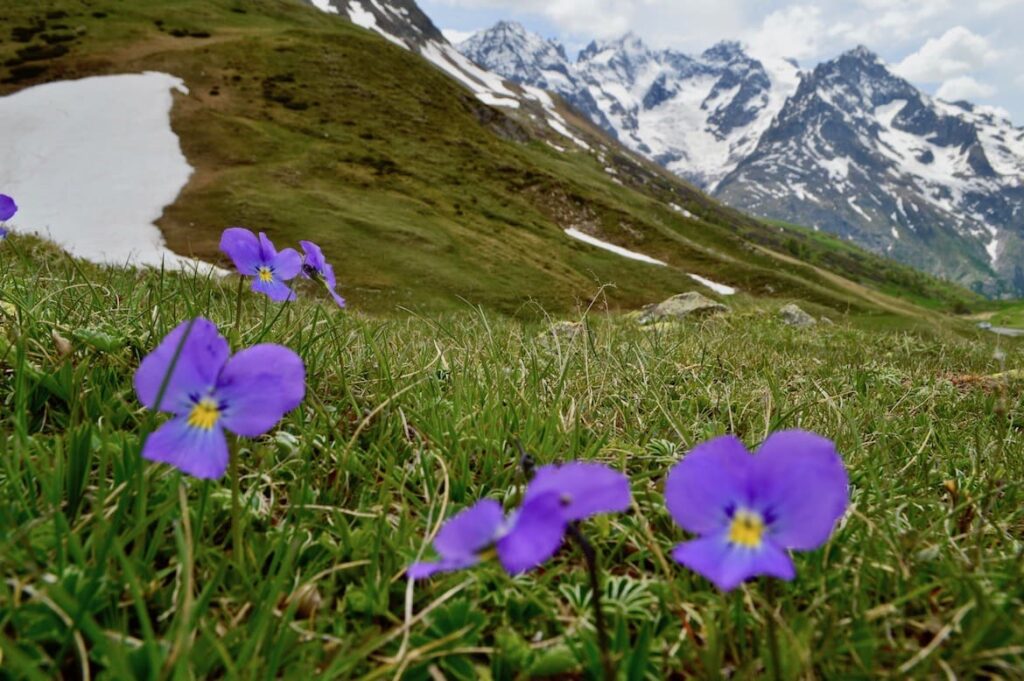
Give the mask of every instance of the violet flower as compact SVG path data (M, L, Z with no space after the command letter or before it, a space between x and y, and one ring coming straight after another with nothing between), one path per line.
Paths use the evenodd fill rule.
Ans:
M0 194L0 222L5 222L13 217L18 212L18 207L13 198L4 194Z
M787 580L795 578L795 568L787 550L812 550L825 543L848 504L848 476L833 442L813 433L795 430L776 433L764 442L755 455L751 455L740 440L732 436L719 437L698 446L670 470L665 491L668 510L679 525L700 538L679 545L672 554L675 560L711 580L719 588L727 592L753 576L765 575Z
M346 305L345 299L336 292L337 283L333 267L326 260L320 247L315 243L308 241L299 241L305 255L301 272L302 276L321 283L339 306L343 309Z
M229 455L224 429L245 437L255 437L270 431L288 412L300 405L305 393L305 370L302 360L290 349L275 344L262 344L241 351L230 358L228 344L211 321L201 318L178 325L142 362L136 372L134 382L138 399L148 408L173 414L173 418L147 437L141 455L148 460L167 463L197 478L220 478L225 473Z
M294 294L286 282L296 277L302 269L302 258L293 248L287 248L278 252L267 236L261 231L258 236L246 228L234 227L225 230L222 235L220 249L231 258L239 272L244 275L253 277L252 290L263 293L276 302L294 300Z
M0 223L5 222L13 217L18 212L18 207L13 199L9 196L4 194L0 194ZM4 239L8 234L8 230L0 226L0 240Z
M435 539L434 546L440 557L439 561L414 563L408 570L409 579L423 579L441 572L455 571L471 567L482 561L492 548L508 574L516 575L538 566L554 555L563 542L568 524L600 513L626 510L631 502L628 479L620 473L597 463L574 462L559 466L543 466L525 491L523 505L506 517L498 501L484 500L456 515L445 524Z

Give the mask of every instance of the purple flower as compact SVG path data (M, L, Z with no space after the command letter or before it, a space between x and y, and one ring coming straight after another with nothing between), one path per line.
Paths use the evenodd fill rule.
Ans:
M423 579L440 572L448 572L468 568L480 562L492 547L506 572L515 575L536 567L552 556L562 544L568 524L599 513L625 510L631 503L628 479L620 473L596 463L573 462L560 466L545 466L538 470L535 479L528 485L521 508L506 516L495 500L484 500L458 514L446 523L435 539L434 546L440 557L440 561L415 563L407 570L410 579Z
M814 550L827 540L848 504L848 478L841 459L832 442L811 432L797 430L775 433L752 456L739 439L727 435L699 445L669 472L665 493L668 510L679 525L700 538L679 545L672 554L675 560L708 578L719 588L727 592L753 576L766 575L787 580L795 578L795 569L787 550Z
M13 217L18 212L18 207L13 199L9 196L4 194L0 194L0 222L5 222Z
M308 241L300 241L305 257L302 269L303 276L323 284L340 308L346 307L346 300L336 292L337 283L333 267L325 259L321 248L315 243Z
M415 563L407 570L410 579L424 579L437 573L461 570L475 565L481 561L486 550L493 548L504 569L511 574L518 574L541 564L553 555L561 545L567 523L561 512L561 503L557 494L548 494L537 497L506 517L497 501L486 499L461 512L448 521L435 538L434 547L440 557L440 561Z
M540 468L528 486L524 498L524 502L548 493L557 493L562 503L562 514L569 521L580 521L597 514L626 511L631 503L630 483L626 476L602 464L590 462L570 462L562 465L547 465Z
M273 300L279 302L293 300L295 296L286 282L296 277L302 269L302 258L295 249L287 248L278 252L271 241L261 232L258 237L250 230L238 227L224 230L220 244L220 249L230 257L241 274L253 277L252 290L263 293Z
M301 403L305 393L305 370L302 360L291 349L271 344L256 345L229 357L229 345L210 320L200 318L178 325L142 363L135 374L135 387L139 400L148 408L173 414L173 418L150 435L144 445L142 455L146 459L170 464L197 478L220 478L228 465L228 448L224 429L245 437L256 437L272 429L283 416Z

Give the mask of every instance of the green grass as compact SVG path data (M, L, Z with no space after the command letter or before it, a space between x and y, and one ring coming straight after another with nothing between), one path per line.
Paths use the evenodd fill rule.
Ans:
M493 564L426 582L409 591L402 575L440 520L486 495L513 505L523 483L512 442L519 437L541 463L574 459L600 460L630 474L636 505L634 512L589 522L585 527L607 568L606 600L616 653L629 679L759 677L767 660L765 591L760 582L723 596L702 579L661 559L685 535L671 523L662 501L663 476L690 446L729 431L754 446L773 430L802 426L835 439L851 471L852 507L827 547L797 556L798 579L775 589L786 678L1019 677L1024 663L1022 436L1024 409L1014 386L956 387L949 377L997 372L989 337L862 330L845 323L801 331L780 325L770 304L662 331L640 330L622 316L590 313L588 337L552 348L535 340L542 327L466 307L456 313L387 319L336 311L305 290L303 301L280 309L246 292L236 321L235 281L94 267L74 261L36 240L13 236L2 247L0 365L0 678L81 678L124 679L481 678L593 677L598 673L582 557L566 548L542 569L512 580ZM178 322L202 314L241 338L235 348L269 340L293 347L308 364L308 399L267 437L239 443L244 551L231 550L229 481L200 483L138 457L144 434L158 423L134 398L131 377L141 358ZM1024 345L1003 342L1009 368L1021 367ZM66 355L54 335L72 342Z
M797 253L805 264L782 263L771 251L785 253L793 236L721 206L659 168L628 155L610 141L592 140L595 150L607 145L606 160L574 147L561 154L543 142L549 128L515 120L533 137L527 142L506 140L480 118L506 116L486 108L429 63L372 33L293 0L88 0L50 0L44 9L32 2L4 8L5 24L22 29L45 25L44 35L74 32L66 55L36 63L47 70L32 79L0 85L0 95L44 80L147 70L166 71L184 79L191 93L177 98L171 121L196 176L158 222L172 249L216 261L220 230L236 223L263 230L279 242L315 239L336 263L348 297L358 308L388 314L404 308L434 313L455 311L466 302L506 314L533 318L540 309L562 312L585 310L598 286L607 285L602 303L613 309L632 309L696 287L688 271L737 287L749 296L816 305L831 315L892 316L892 298L914 300L915 306L897 313L910 327L936 323L917 303L945 312L973 299L970 293L920 275L915 279L897 276L906 270L850 248L806 238ZM562 230L573 226L671 263L668 269L631 261L569 239ZM824 276L820 268L868 285L885 300ZM27 43L0 42L0 64L15 59ZM669 209L676 202L698 217L689 219ZM612 164L626 186L619 186L604 170ZM209 33L206 38L174 37L174 32Z
M1015 304L1006 306L995 314L991 319L993 325L1017 328L1024 328L1024 305Z
M866 251L834 235L780 221L767 221L772 225L782 228L786 234L784 248L790 254L801 259L842 273L853 281L876 288L881 291L927 308L964 313L975 307L985 306L981 296L951 282L934 277L907 265Z

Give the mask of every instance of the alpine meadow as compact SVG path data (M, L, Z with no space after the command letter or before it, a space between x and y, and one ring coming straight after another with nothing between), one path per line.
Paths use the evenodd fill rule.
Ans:
M697 56L647 48L637 35L591 44L573 61L561 44L505 20L455 45L412 0L0 0L0 538L0 680L435 679L1024 679L1024 305L1019 300L1021 174L1014 170L1024 131L980 105L947 103L894 76L876 54L860 47L815 68L756 57L737 42L721 42ZM910 136L913 130L954 175L940 178ZM440 3L515 12L515 3Z

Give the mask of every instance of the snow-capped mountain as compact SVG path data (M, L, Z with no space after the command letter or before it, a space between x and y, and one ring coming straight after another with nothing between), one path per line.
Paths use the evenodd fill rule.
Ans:
M476 63L512 81L553 91L627 146L655 160L680 175L710 190L755 148L760 137L798 83L798 69L794 64L781 60L766 65L745 53L738 43L722 42L697 57L670 50L652 50L632 33L614 41L590 43L573 62L559 43L536 36L516 23L502 22L456 46Z
M824 230L992 295L1024 294L1024 132L988 108L933 99L896 75L868 49L858 48L802 74L792 62L754 60L738 43L722 42L697 56L650 48L634 35L588 45L573 62L559 43L533 35L517 24L503 22L457 46L471 60L515 82L553 90L620 141L735 206L755 214Z
M797 91L786 103L753 152L718 186L717 195L728 203L753 213L823 229L990 294L1024 293L1024 183L1024 132L992 111L965 103L951 104L928 97L906 81L892 74L883 62L867 49L857 48L817 67L803 78Z

